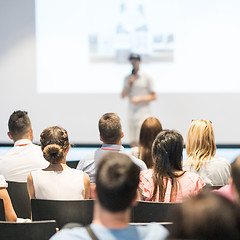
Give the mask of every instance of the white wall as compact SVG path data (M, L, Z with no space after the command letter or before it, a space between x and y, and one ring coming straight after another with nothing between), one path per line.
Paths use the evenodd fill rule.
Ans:
M44 128L53 125L60 125L67 129L72 143L99 143L97 126L97 122L101 115L107 112L116 112L121 117L125 134L124 143L128 143L126 124L126 118L127 100L121 100L119 95L113 94L98 95L66 94L57 94L53 95L43 94L37 94L36 89L35 32L34 0L0 0L0 79L1 83L0 90L0 142L5 143L10 142L6 135L7 131L7 122L10 114L15 110L19 109L28 111L32 121L35 135L34 141L39 142L39 135ZM219 144L238 144L240 139L240 116L238 108L240 101L240 94L215 94L170 94L158 94L158 100L152 104L152 109L153 115L159 118L162 123L164 128L173 128L179 130L186 139L187 130L192 119L202 118L211 120L215 129L216 141Z

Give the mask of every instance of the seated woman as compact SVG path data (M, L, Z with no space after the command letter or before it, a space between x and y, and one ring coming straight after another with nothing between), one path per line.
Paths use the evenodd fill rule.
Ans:
M181 202L185 199L190 197L196 194L201 190L204 185L204 183L200 177L197 174L183 171L182 166L183 139L181 135L177 132L173 130L162 130L157 136L153 144L153 149L152 151L154 164L153 169L149 169L141 172L140 175L140 185L139 183L140 192L142 196L142 200L158 202Z
M68 167L66 163L66 157L70 147L69 142L68 135L66 130L57 126L46 128L41 134L40 140L44 158L51 163L49 165L46 169L31 172L28 177L27 184L30 197L31 198L54 200L75 200L88 199L90 190L90 181L88 175L80 170L73 169Z
M4 206L5 216L6 221L11 221L15 222L17 221L17 217L12 205L11 201L6 188L7 188L8 185L5 180L3 176L1 174L0 176L0 199L3 199Z
M183 163L183 169L186 171L190 171L199 174L203 180L207 185L220 185L222 186L228 184L231 172L231 168L230 163L226 159L214 157L216 151L216 147L214 137L213 127L211 122L206 120L193 120L190 126L187 137L186 149L188 157Z
M229 200L217 194L205 191L203 191L193 198L186 201L175 211L173 223L174 223L174 228L171 229L169 239L193 239L210 240L208 239L223 240L227 239L230 240L235 240L240 239L240 210L239 205L235 204Z
M153 117L148 117L143 123L140 130L139 143L139 147L135 147L131 149L131 154L140 159L144 161L147 166L147 168L152 168L153 166L152 153L152 145L158 133L162 130L162 126L160 122L157 118Z

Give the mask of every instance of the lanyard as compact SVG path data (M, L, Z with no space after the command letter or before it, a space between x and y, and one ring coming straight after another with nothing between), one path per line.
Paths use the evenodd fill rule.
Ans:
M23 146L30 145L30 143L25 143L27 144L23 144L15 145L15 147L19 146Z
M102 150L113 151L119 151L121 150L115 149L105 148L101 148Z

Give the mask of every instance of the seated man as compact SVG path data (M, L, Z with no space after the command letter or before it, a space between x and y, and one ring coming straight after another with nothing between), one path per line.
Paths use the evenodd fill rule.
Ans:
M113 113L106 113L100 118L98 126L99 127L100 139L103 143L102 147L94 152L91 153L80 160L78 165L77 168L88 174L90 178L90 182L93 183L95 182L95 175L97 163L98 161L105 153L110 152L115 152L126 153L123 146L122 145L121 139L122 139L124 135L122 131L122 128L119 116L117 114ZM132 161L139 166L141 170L143 170L147 169L146 164L141 160L135 157L131 156Z
M31 171L39 169L46 168L49 164L44 158L40 146L35 145L32 143L33 137L33 131L31 126L31 122L26 111L16 111L10 116L8 124L9 130L8 134L9 138L14 141L14 147L12 148L2 156L0 158L0 174L4 176L6 181L27 182L27 177Z
M98 169L96 175L96 190L95 188L96 200L94 206L94 213L93 222L87 228L83 227L77 227L70 229L63 229L51 238L51 240L72 239L105 239L129 239L133 240L152 239L158 240L167 238L168 232L164 227L155 223L151 223L146 226L129 226L128 224L130 220L131 210L132 206L136 205L137 192L139 181L139 175L140 171L139 167L132 162L129 156L118 153L108 153L101 158L98 165ZM89 233L96 236L91 238Z

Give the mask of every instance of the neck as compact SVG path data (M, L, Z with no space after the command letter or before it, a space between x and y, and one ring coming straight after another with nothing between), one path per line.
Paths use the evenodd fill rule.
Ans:
M122 145L121 138L118 142L114 143L109 143L103 142L103 144L107 144L116 145Z
M20 140L26 139L32 141L31 137L29 136L25 136L20 138L15 138L13 139L14 143Z
M59 163L55 164L50 163L50 165L44 170L55 171L62 171L69 168L66 163L66 160Z
M105 209L99 204L98 200L97 199L94 205L94 214L93 223L95 223L103 226L110 229L119 229L127 227L130 220L130 216L131 210L129 209L126 210L121 212L112 213Z

